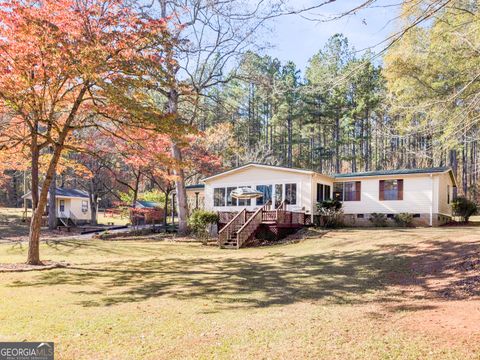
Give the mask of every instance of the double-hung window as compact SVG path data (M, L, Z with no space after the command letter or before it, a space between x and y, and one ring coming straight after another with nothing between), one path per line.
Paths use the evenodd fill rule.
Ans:
M317 202L321 202L325 200L324 197L324 185L322 184L317 183Z
M285 184L285 199L287 203L288 204L292 205L296 205L297 203L297 184L293 183L294 184Z
M225 188L214 188L214 206L217 207L221 207L225 206Z
M383 201L398 200L403 200L403 179L394 179L390 180L379 180L379 200Z
M256 190L262 193L262 196L256 199L256 204L259 205L263 205L272 200L272 185L256 185Z
M237 199L232 196L232 192L237 188L235 187L227 187L226 190L226 197L227 195L226 201L226 205L229 206L237 206L238 202L237 203Z
M282 203L283 199L283 184L275 184L275 208L276 208Z
M334 199L340 201L361 201L361 181L352 181L350 182L342 182L334 183L334 191L333 189Z

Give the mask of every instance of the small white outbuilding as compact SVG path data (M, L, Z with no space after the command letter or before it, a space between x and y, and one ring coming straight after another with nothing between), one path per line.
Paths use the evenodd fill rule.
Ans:
M68 189L57 187L56 190L56 214L58 219L71 219L74 224L85 224L91 222L91 213L90 198L87 192L76 189ZM22 197L23 199L32 200L31 192L28 192Z

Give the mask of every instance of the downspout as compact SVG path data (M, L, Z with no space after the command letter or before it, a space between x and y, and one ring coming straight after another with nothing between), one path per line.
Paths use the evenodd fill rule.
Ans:
M434 195L434 187L433 174L430 174L431 182L431 198L430 211L430 215L429 224L432 228L433 224L433 213Z

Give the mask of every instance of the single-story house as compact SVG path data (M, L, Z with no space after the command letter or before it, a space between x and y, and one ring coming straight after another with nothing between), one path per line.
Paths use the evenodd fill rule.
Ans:
M352 225L365 225L370 224L369 218L372 213L384 213L390 218L399 213L411 213L416 224L434 226L447 222L452 216L451 202L453 198L453 189L457 186L453 171L448 167L376 171L328 175L309 170L251 163L202 179L204 187L198 186L194 189L198 196L204 196L204 209L221 212L237 212L244 207L250 212L270 201L276 206L284 200L288 203L285 210L304 213L313 217L318 214L317 203L323 200L335 198L342 202L346 222ZM251 187L264 194L261 198L247 200L238 200L231 196L232 191L240 187Z
M68 189L57 187L56 190L56 210L57 218L62 219L71 219L76 224L83 224L91 222L91 211L89 194L84 191L76 189ZM31 191L22 196L23 199L32 200Z

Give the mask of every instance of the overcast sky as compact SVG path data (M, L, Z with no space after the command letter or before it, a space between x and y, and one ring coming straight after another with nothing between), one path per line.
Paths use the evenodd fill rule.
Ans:
M322 47L329 37L337 33L343 33L354 47L359 50L371 47L383 40L395 30L395 18L399 12L398 7L393 5L398 4L399 0L378 0L372 8L360 11L356 14L339 20L327 22L311 21L296 15L287 16L276 19L272 25L273 28L268 40L274 46L265 52L284 61L293 60L303 72L310 57ZM325 18L342 12L353 7L361 2L356 0L339 0L314 12L306 13L304 17L315 18ZM294 0L299 5L307 6L320 2L320 0ZM380 51L383 45L379 45L375 50Z

